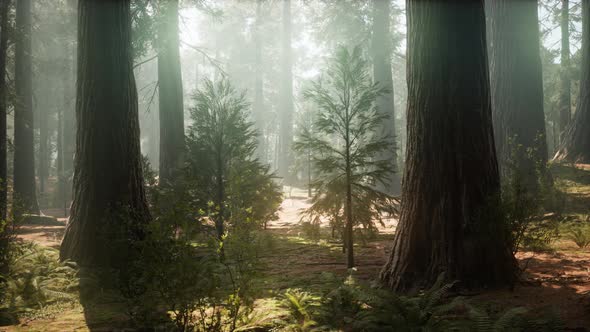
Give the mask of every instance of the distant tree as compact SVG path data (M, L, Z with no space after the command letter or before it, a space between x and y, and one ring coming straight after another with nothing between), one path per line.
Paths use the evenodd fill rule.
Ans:
M158 72L160 140L159 167L160 183L165 184L174 180L181 168L185 146L184 123L184 109L182 79L179 49L179 23L178 0L159 1L158 6L159 11L158 22L157 50L158 54Z
M571 117L571 94L570 63L570 55L569 12L569 0L561 0L562 3L560 17L561 39L561 57L560 80L561 85L559 91L559 122L560 142L565 133Z
M291 22L291 0L282 0L283 5L282 20L283 26L281 40L281 65L280 100L279 108L280 120L279 158L279 175L289 182L289 169L292 163L292 155L293 117L294 110L293 99L292 51L291 46L292 33Z
M383 152L383 155L379 156L380 159L389 159L393 169L396 170L397 156L397 148L395 142L395 124L394 97L391 64L391 47L390 20L390 1L386 0L373 0L373 20L372 43L371 50L373 61L373 79L388 91L377 98L377 107L380 113L387 115L386 120L381 123L380 128L381 133L392 141L392 148ZM400 189L400 178L394 174L388 186L380 189L390 194L398 193Z
M188 177L197 189L195 200L202 203L201 208L205 209L215 222L217 239L222 240L226 230L226 224L231 222L232 213L238 209L252 209L252 218L259 218L256 222L265 223L272 213L263 211L266 205L262 204L265 200L271 204L273 197L281 197L279 189L274 187L271 176L268 172L268 167L261 165L255 157L257 138L257 134L248 118L249 106L243 93L238 93L226 78L216 82L205 80L202 88L195 93L195 107L191 109L191 125L188 132L188 160L189 168ZM277 189L274 195L267 195L273 188ZM256 209L257 204L262 209Z
M388 116L377 111L376 104L377 98L388 91L377 83L372 83L369 64L362 56L361 47L356 47L350 52L344 47L339 47L331 60L326 73L326 80L315 82L313 86L305 92L305 97L314 103L318 109L314 121L314 133L304 131L295 143L295 148L300 151L311 150L316 177L311 184L315 190L311 206L306 212L313 216L329 215L335 212L344 216L344 247L347 253L347 268L354 267L353 245L354 241L353 230L355 225L372 226L372 220L379 219L379 214L375 206L387 199L386 195L374 188L376 184L387 185L393 170L389 159L379 159L380 154L392 147L391 140L376 133L382 122L387 120Z
M554 159L560 161L567 161L585 163L590 163L590 2L587 0L582 0L582 7L583 26L582 41L582 58L579 101L577 107L574 117L564 136L563 142Z
M20 212L39 214L39 209L36 194L34 143L33 100L32 87L32 56L31 52L32 6L31 0L18 0L16 4L16 28L15 51L15 82L16 102L14 112L14 198Z
M2 1L0 4L0 220L6 220L7 216L7 192L8 188L7 183L7 92L6 67L8 54L8 18L10 6L10 1Z
M143 227L151 219L145 196L140 152L137 92L134 79L131 40L131 18L130 1L79 0L79 9L77 102L76 106L77 122L77 141L74 182L74 198L70 217L60 249L60 259L71 259L82 265L100 265L115 266L125 261L130 240L142 237Z
M256 0L256 7L255 30L253 35L255 52L254 75L254 94L253 113L257 130L259 134L258 139L258 150L257 154L262 163L267 161L265 133L265 115L264 100L263 77L263 64L262 60L263 46L262 23L263 19L262 8L262 2L265 0Z
M542 71L540 53L540 43L537 0L514 1L510 0L488 0L486 13L488 17L490 38L490 77L495 140L501 174L506 178L511 171L518 171L523 178L523 183L529 190L536 191L538 162L545 164L547 160L546 130L545 128ZM506 166L510 162L516 163L516 169ZM516 156L512 156L515 149L522 151Z
M391 253L379 277L388 286L397 290L409 290L432 284L443 271L447 280L459 280L467 285L478 286L501 286L512 282L517 268L516 261L511 253L509 240L500 219L492 217L494 204L499 198L500 184L493 138L486 50L486 31L483 0L471 0L431 1L409 0L407 4L408 26L408 140L406 164L404 172L400 219L396 230Z

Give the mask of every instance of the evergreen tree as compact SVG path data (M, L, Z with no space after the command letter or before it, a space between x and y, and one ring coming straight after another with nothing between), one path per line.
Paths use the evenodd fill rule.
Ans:
M373 22L372 43L373 77L375 81L389 91L378 97L377 102L379 112L388 116L379 127L382 134L391 138L393 148L386 151L380 156L380 159L389 159L391 164L392 169L396 170L397 158L397 152L395 126L394 97L391 64L391 51L390 16L390 1L386 0L373 0ZM398 176L394 174L388 186L380 189L390 194L399 193L401 184Z
M16 4L16 29L15 52L15 84L16 102L14 112L14 199L19 212L25 212L39 214L39 208L36 195L34 143L33 101L32 86L32 56L31 52L32 8L31 0L18 0Z
M511 172L518 172L523 179L524 186L531 192L537 192L538 185L537 163L546 164L548 156L544 112L544 103L538 15L538 2L534 0L488 0L486 13L489 19L490 46L489 53L491 91L495 141L501 175L505 178L511 177ZM509 167L509 163L516 163L516 167ZM514 155L515 149L519 152Z
M554 159L562 161L567 161L585 163L590 163L590 86L590 1L582 0L582 7L583 28L582 37L582 59L580 85L579 100L574 117L564 136L562 144Z
M185 146L184 125L184 114L183 91L179 47L179 25L178 0L159 1L158 34L157 42L158 60L158 72L160 139L160 161L159 165L160 183L164 184L173 181L181 168Z
M374 218L380 219L376 206L387 199L387 195L373 188L376 184L387 185L392 172L392 166L388 159L379 159L378 156L385 151L393 148L390 137L377 135L376 131L387 116L376 109L376 99L388 91L376 83L372 83L369 64L362 56L361 47L355 47L350 53L345 47L339 47L331 60L326 73L326 80L315 82L313 86L305 92L305 97L314 103L318 109L314 125L314 133L304 131L295 144L296 149L303 152L310 148L312 152L311 158L317 175L311 184L315 190L311 206L306 213L315 216L339 214L344 215L344 247L347 253L347 268L354 268L353 241L353 226L360 224L370 228Z
M77 123L77 144L75 157L74 194L70 217L60 249L60 259L71 259L82 265L100 265L115 266L126 261L130 240L142 237L144 225L151 219L145 196L140 151L137 93L133 71L130 1L79 0L79 12L77 101L76 105Z
M401 212L390 256L381 273L381 280L388 286L397 290L410 290L434 283L443 271L449 280L460 280L467 285L480 286L496 286L509 284L514 280L517 264L511 253L509 239L499 219L493 217L493 208L500 195L500 183L494 146L486 50L486 31L483 0L422 1L412 0L407 2L408 26L408 141L406 165L403 181Z
M7 91L6 68L8 53L8 18L10 6L9 7L10 1L2 1L0 4L0 220L6 220L7 216L7 198L8 184L7 153Z
M279 150L279 175L289 182L289 169L292 163L292 154L293 116L294 111L293 98L292 50L291 47L292 31L291 24L291 0L283 0L283 27L281 41L281 74L280 97L280 127Z
M214 221L218 239L223 240L227 223L232 223L232 215L238 210L249 209L251 218L262 225L272 217L278 203L272 198L281 197L279 188L273 182L267 166L263 166L255 157L257 142L257 134L248 118L249 106L243 93L238 93L226 78L216 82L205 80L203 87L195 93L195 106L191 110L192 123L188 132L188 161L189 167L188 178L196 187L194 200L200 202L199 208L206 209Z

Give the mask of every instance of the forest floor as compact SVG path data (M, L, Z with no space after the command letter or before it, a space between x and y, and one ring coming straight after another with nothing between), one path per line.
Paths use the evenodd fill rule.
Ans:
M550 309L562 318L569 330L590 331L590 248L582 250L569 240L560 239L551 244L552 250L545 252L518 252L517 257L524 270L522 281L512 290L497 290L469 295L470 301L484 303L490 310L499 312L509 308L523 306L534 312ZM277 291L289 288L300 288L313 292L334 288L334 280L326 275L345 276L349 273L346 268L346 258L341 249L341 245L329 240L329 230L325 227L323 240L315 241L308 240L299 225L299 211L309 205L305 190L293 188L286 191L279 220L270 223L267 231L276 239L274 249L263 257L265 269L263 276L259 281L263 288ZM107 312L91 317L85 316L84 308L78 304L62 306L54 312L21 321L20 326L0 327L0 331L111 331L113 322L124 320L120 312ZM556 185L565 195L565 216L572 221L590 213L590 165L559 165L552 168ZM396 221L388 220L376 239L355 246L356 270L352 274L360 280L371 282L375 280L389 253ZM58 249L64 229L64 225L24 225L20 231L20 238ZM59 216L60 210L46 210L44 214ZM59 218L61 222L65 223L65 218Z

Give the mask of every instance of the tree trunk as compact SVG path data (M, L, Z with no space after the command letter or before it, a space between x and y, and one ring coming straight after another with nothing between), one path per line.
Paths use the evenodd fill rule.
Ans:
M291 0L283 0L282 60L281 65L282 77L280 85L280 128L279 161L279 176L283 177L287 183L290 182L289 175L289 168L292 164L292 155L291 151L292 139L292 121L294 108L293 103L292 61L291 48Z
M582 45L582 60L579 101L572 121L566 132L561 146L555 157L555 160L562 161L567 161L583 163L590 163L590 0L582 0L582 14L583 22Z
M71 259L82 265L97 265L116 266L126 260L129 247L129 241L142 236L142 228L150 219L144 190L139 137L138 104L132 61L130 1L79 0L77 103L76 108L77 132L74 183L74 199L60 252L61 259Z
M489 16L491 46L489 51L494 132L500 169L503 176L509 176L516 171L523 177L522 181L527 187L535 189L537 182L537 161L544 165L547 161L547 153L546 133L543 107L544 103L538 17L538 2L534 0L515 1L511 0L487 0L487 12ZM527 155L529 149L534 151L532 155ZM522 147L519 152L517 147Z
M14 112L14 202L17 212L39 214L39 209L36 194L35 163L34 150L34 134L32 84L31 25L32 14L31 9L31 0L18 0L16 4L16 27L15 60L15 84L16 102Z
M182 164L185 147L184 126L184 114L183 93L179 46L178 7L178 0L173 0L160 3L160 19L158 35L158 76L159 88L160 144L159 165L160 185L174 181Z
M495 286L512 283L517 266L504 231L497 223L498 219L487 217L488 208L499 198L499 177L493 137L486 50L484 6L483 0L465 0L433 1L409 0L407 4L408 30L408 143L402 193L401 217L395 234L392 252L380 276L385 285L397 290L408 290L429 285L443 272L448 280L460 280L467 286Z
M390 20L390 1L386 0L373 0L373 24L372 49L374 80L389 91L377 98L376 106L379 112L389 117L386 121L383 121L380 131L381 135L390 137L392 145L392 149L381 154L378 159L389 160L392 168L397 171L397 149L395 129L394 95L391 65ZM398 174L394 173L391 178L389 184L385 186L380 186L380 190L390 194L397 194L400 190L400 179Z
M257 0L256 5L256 19L254 36L255 52L255 64L254 103L253 107L254 111L254 118L258 135L257 155L260 161L265 164L268 162L266 154L265 125L263 78L262 55L262 31L261 33L262 16L261 9L263 0Z
M66 66L67 70L65 75L70 75L66 80L68 94L63 116L63 170L65 185L65 191L62 195L66 201L65 203L68 207L72 199L74 166L74 154L76 147L76 104L75 87L77 68L77 43L75 38L77 29L78 0L69 0L68 2L71 12L69 16L71 18L72 36L72 42L67 43L66 49L70 58L70 66Z
M559 98L559 118L560 140L562 140L571 118L571 82L569 74L570 70L570 53L569 30L569 0L562 0L561 19L561 59L560 82L561 84Z
M5 0L0 3L0 216L1 220L6 220L7 216L7 192L8 188L7 183L7 96L6 71L8 40L8 22L9 6L10 2Z
M49 175L49 148L50 144L49 140L50 138L48 124L49 118L47 112L49 111L47 95L51 91L41 91L40 94L44 94L43 98L37 98L41 101L38 105L42 106L38 108L39 124L39 154L38 152L39 160L38 165L39 187L39 191L42 197L46 190L46 186Z

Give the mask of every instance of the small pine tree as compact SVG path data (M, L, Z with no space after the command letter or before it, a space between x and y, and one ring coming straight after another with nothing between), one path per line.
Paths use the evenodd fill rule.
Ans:
M311 206L306 212L312 219L319 220L319 216L328 216L338 225L338 221L344 219L344 249L347 253L347 268L354 268L353 243L353 227L360 224L374 230L374 220L381 220L380 208L387 205L390 196L375 189L377 184L387 184L393 171L391 164L386 160L377 159L381 152L392 148L389 137L379 137L376 129L388 117L376 111L375 100L387 91L371 80L369 63L363 58L361 48L356 46L351 52L343 47L339 47L330 62L325 75L325 79L316 82L303 94L307 99L313 102L318 109L314 122L314 132L303 129L295 144L295 149L301 151L312 150L312 158L316 176L312 183L315 190Z
M267 221L276 217L275 213L280 204L281 196L280 190L273 180L273 176L267 166L261 164L254 156L257 145L257 133L248 118L249 105L246 101L244 93L238 93L226 78L216 82L205 80L203 88L195 93L195 107L191 109L191 124L188 134L188 179L195 182L193 194L196 201L200 202L200 207L207 211L215 223L217 237L221 240L224 234L224 224L228 222L237 223L239 219L248 220L257 225L264 225ZM233 215L236 220L231 221Z

